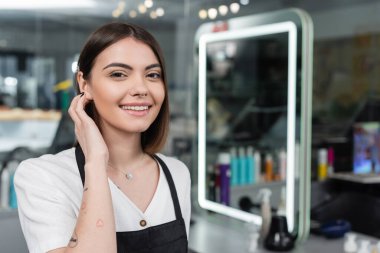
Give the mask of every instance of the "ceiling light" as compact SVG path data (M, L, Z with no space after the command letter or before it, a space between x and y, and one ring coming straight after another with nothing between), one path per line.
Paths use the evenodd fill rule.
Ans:
M73 73L76 73L78 69L78 63L79 62L76 61L72 62L71 69Z
M225 16L228 12L228 7L225 5L220 5L218 9L220 14L220 15Z
M151 0L145 0L144 3L144 4L147 8L151 8L153 5L153 1Z
M18 79L14 77L12 77L8 76L10 77L6 77L5 76L4 81L5 86L16 86L18 82Z
M80 0L82 1L74 0L32 0L34 1L28 0L13 0L11 1L0 1L0 9L7 10L13 9L14 10L37 9L64 9L87 8L92 8L96 6L95 2L92 0Z
M147 9L145 5L143 4L139 4L138 8L139 12L143 14L146 13Z
M137 11L135 10L131 10L129 13L129 17L134 18L137 16Z
M207 17L207 11L203 9L202 8L199 12L199 18L202 19L206 19Z
M163 8L160 7L156 9L156 13L158 17L160 17L164 16L165 12Z
M121 9L116 9L112 12L112 16L115 18L117 18L123 13L119 10Z
M233 3L230 5L230 9L232 13L237 14L235 13L239 12L240 8L240 5L237 3Z
M210 8L208 11L208 15L210 19L215 19L217 16L217 10L214 8Z
M240 4L243 5L248 5L249 4L249 0L240 0Z
M156 19L157 17L157 15L155 11L151 11L150 13L150 17L153 19Z

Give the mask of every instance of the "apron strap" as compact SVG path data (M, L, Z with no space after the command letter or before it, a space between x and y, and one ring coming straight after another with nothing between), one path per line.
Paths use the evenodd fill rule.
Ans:
M182 217L181 209L180 206L177 193L173 179L169 170L167 166L164 161L155 154L153 156L160 164L167 179L171 194L174 207L175 211L175 214L177 219L181 219Z
M84 169L85 163L85 159L84 154L80 145L78 143L75 148L75 155L77 164L81 179L82 183L83 187L84 186L85 180L85 173Z
M169 170L167 166L163 160L156 155L154 153L153 157L161 166L168 182L169 187L174 207L176 218L176 219L180 219L182 218L182 214L179 202L177 193L173 179ZM76 160L82 183L83 187L84 186L85 180L85 170L84 172L85 158L82 149L78 143L75 149L75 154Z

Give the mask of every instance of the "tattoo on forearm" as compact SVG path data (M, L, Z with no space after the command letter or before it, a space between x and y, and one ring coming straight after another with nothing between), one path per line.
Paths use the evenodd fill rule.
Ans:
M100 219L98 219L96 223L96 227L100 228L104 226L104 222Z
M85 210L87 205L86 206L86 202L82 202L81 209L82 210L84 211Z
M74 231L74 232L71 238L70 237L69 245L67 245L71 248L73 248L76 247L78 244L78 237L76 233L76 231Z

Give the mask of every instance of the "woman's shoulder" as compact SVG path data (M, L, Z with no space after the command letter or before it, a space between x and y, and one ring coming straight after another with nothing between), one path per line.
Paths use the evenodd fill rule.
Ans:
M183 162L178 159L174 157L165 155L161 153L157 153L156 155L163 160L169 169L169 170L173 176L174 177L178 177L186 180L190 180L190 173L188 168Z
M45 154L39 157L26 159L20 163L16 170L15 177L15 181L19 181L23 179L33 180L34 182L38 182L46 180L51 180L55 178L63 178L67 175L73 174L77 174L76 171L75 153L75 149L71 148L60 152L56 154Z

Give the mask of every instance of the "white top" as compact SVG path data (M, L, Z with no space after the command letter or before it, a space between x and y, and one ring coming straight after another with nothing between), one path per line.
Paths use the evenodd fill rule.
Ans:
M30 253L39 253L67 246L75 227L82 199L83 187L75 157L75 147L53 155L44 155L38 158L29 159L22 162L17 169L14 180L18 203L18 210L21 225ZM167 181L160 165L160 172L159 181L153 199L144 213L123 193L119 189L109 178L109 184L111 192L116 226L116 231L136 231L175 220L175 213L172 199ZM189 227L191 210L190 191L191 186L189 170L183 163L176 159L159 154L157 155L165 162L173 178L186 228L187 236L189 232ZM145 220L147 224L144 228L140 226L140 220Z

